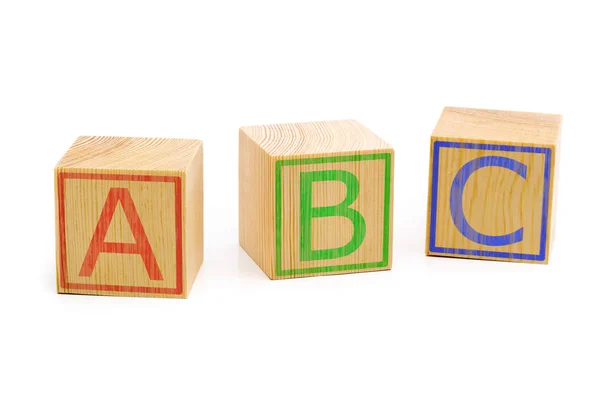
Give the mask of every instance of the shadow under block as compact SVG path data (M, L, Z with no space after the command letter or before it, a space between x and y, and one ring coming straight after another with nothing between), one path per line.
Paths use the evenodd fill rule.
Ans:
M389 145L356 121L335 121L242 127L239 132L239 244L271 279L278 279L391 269L392 259L393 175L394 151Z
M79 137L55 167L55 180L57 259L57 287L59 293L106 295L187 298L203 259L203 149L201 140L155 139L112 137Z
M426 254L430 255L540 263L547 263L555 220L553 202L555 198L560 134L562 117L558 115L446 107L443 112L431 137L431 153Z

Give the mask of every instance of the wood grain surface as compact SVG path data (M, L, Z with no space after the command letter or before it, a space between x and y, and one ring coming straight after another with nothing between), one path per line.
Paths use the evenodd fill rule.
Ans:
M108 137L79 137L55 167L56 230L57 246L57 288L59 293L69 293L103 295L166 297L187 297L203 259L203 159L202 142L197 140Z
M345 120L319 122L241 127L239 134L239 223L240 245L271 279L276 279L391 269L392 259L393 183L393 148L358 122Z
M559 139L562 119L560 115L457 108L449 107L444 109L431 138L431 156L426 249L426 255L437 255L510 261L547 263L553 230L553 201L556 189L556 171L558 166ZM472 236L467 231L465 223L472 227ZM509 239L505 236L522 231ZM465 215L461 220L460 211Z

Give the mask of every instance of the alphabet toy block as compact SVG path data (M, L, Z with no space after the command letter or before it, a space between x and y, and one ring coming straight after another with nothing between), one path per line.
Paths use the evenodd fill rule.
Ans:
M271 279L277 279L391 269L392 258L393 169L394 151L389 145L356 121L335 121L244 127L240 128L239 151L239 224L240 245Z
M129 138L119 137L79 137L55 167L55 184L57 244L57 287L59 293L76 293L81 294L186 298L203 260L203 144L199 140Z
M485 110L448 107L444 110L432 135L426 254L431 255L525 262L548 263L551 233L555 218L552 217L560 132L563 118L559 115Z

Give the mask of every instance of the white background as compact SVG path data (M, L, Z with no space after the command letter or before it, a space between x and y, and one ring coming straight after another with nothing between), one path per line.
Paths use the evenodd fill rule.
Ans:
M417 1L411 2L347 1L100 1L0 1L0 160L2 168L0 238L0 398L143 399L204 398L325 399L598 399L600 395L600 271L597 257L599 220L597 190L600 72L598 11L585 3L540 1ZM55 285L53 167L67 148L81 134L199 138L205 141L205 260L188 301L57 295ZM240 125L355 118L392 144L396 151L394 258L392 271L271 282L237 244L237 134ZM445 105L564 114L556 244L548 266L424 257L429 135Z

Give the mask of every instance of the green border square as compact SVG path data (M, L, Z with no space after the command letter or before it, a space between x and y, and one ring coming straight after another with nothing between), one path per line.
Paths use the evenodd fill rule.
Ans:
M317 273L341 271L355 269L382 268L388 266L389 244L390 189L391 183L391 152L364 154L341 156L280 160L276 161L275 192L276 212L276 276L304 275ZM378 262L372 262L332 266L315 267L299 269L282 270L281 265L282 195L281 169L285 166L331 163L354 161L361 161L380 160L382 158L385 162L384 215L383 228L383 259Z

